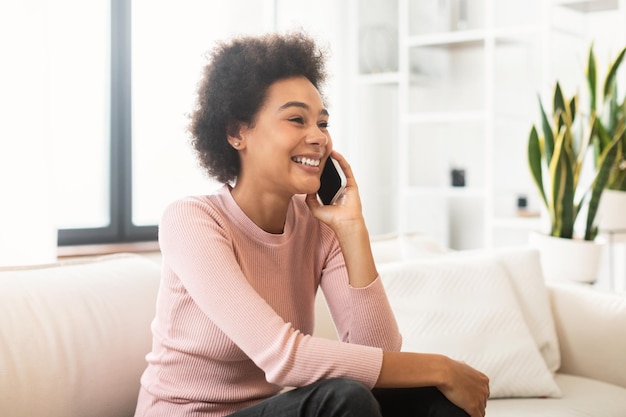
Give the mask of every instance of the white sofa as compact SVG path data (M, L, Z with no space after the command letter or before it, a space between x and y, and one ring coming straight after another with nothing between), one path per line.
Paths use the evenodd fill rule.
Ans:
M154 260L138 255L120 254L88 260L34 267L0 269L0 417L129 417L133 415L140 377L151 342L150 328L159 280L159 265ZM546 291L552 311L547 319L558 336L558 370L555 379L562 394L560 398L522 398L489 400L488 417L521 416L575 416L626 417L626 297L572 285L550 284ZM320 296L316 334L323 337L334 337L333 328ZM436 261L445 266L446 258L438 256ZM389 272L390 262L380 268Z

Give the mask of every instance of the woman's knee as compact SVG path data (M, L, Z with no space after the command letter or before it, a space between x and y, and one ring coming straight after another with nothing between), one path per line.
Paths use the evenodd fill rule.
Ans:
M322 407L320 415L338 416L381 417L378 403L369 389L361 383L348 378L335 378L324 381L319 386L317 403Z
M342 396L350 396L354 395L358 397L364 396L367 397L373 397L370 390L366 386L359 382L349 378L335 378L326 380L325 389Z

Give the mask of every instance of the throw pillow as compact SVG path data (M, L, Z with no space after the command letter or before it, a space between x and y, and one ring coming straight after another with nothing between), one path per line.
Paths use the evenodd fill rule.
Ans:
M470 250L454 252L453 256L487 260L494 259L506 270L525 321L547 366L554 373L560 368L560 349L547 288L543 277L538 250L528 247L511 247L495 249L491 251L479 250Z
M490 379L491 398L516 397L559 397L561 393L543 359L527 326L505 269L494 259L478 259L443 257L446 261L439 259L408 261L379 266L379 271L404 339L403 351L440 353L465 362L488 375Z

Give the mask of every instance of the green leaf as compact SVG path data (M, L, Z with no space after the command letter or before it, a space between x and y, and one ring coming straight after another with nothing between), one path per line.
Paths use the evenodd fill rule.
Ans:
M613 183L611 185L611 189L615 190L624 191L626 192L626 170L620 170L614 179Z
M546 166L550 164L553 155L554 149L554 136L550 122L547 116L541 101L539 98L540 114L541 112L542 129L544 137L544 151Z
M574 196L575 191L574 184L574 177L572 155L570 155L566 152L562 152L563 166L563 175L562 208L561 217L562 215L562 222L561 237L568 238L573 238L575 217Z
M596 94L597 84L597 79L596 62L593 50L593 43L589 50L587 70L587 79L590 95L590 109L592 114L596 109L596 104L597 98Z
M619 132L618 136L620 141L616 157L607 187L608 188L613 190L626 191L626 130L623 122L619 127Z
M563 119L563 115L567 112L567 110L564 97L559 83L557 81L555 89L553 103L553 114L555 118L556 124L556 132L560 131L564 123Z
M604 87L604 96L606 100L612 92L613 87L616 81L616 75L619 68L623 60L624 56L626 52L626 47L620 51L617 57L610 67L605 80Z
M574 121L577 113L577 104L578 98L576 94L570 101L569 104L567 111L571 122L572 125Z
M534 125L533 125L529 136L528 149L528 160L531 173L534 181L538 189L546 207L549 207L543 185L541 151L538 134Z
M596 132L600 151L600 156L610 143L611 143L612 139L600 120L596 120L595 125Z
M565 152L564 141L565 133L565 129L561 129L556 140L554 154L549 169L551 185L552 185L550 203L548 209L551 217L552 225L552 235L562 237L563 221L563 200L565 192L567 176L564 156Z
M605 150L601 156L599 166L595 178L592 183L592 187L591 198L589 202L588 209L587 219L586 223L585 240L591 240L595 239L597 233L597 229L594 225L595 217L597 213L601 195L607 184L609 179L609 175L615 161L618 149L620 138L615 138Z
M565 111L566 109L565 104L565 100L559 83L557 81L555 88L553 106L553 111L555 114L559 110Z

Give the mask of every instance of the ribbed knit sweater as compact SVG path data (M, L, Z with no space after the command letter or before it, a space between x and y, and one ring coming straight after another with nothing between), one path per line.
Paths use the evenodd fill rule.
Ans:
M354 288L349 285L344 259L333 231L312 216L302 196L295 196L290 204L283 234L271 234L262 230L249 219L232 198L230 186L226 185L213 195L187 198L174 202L165 210L159 229L159 239L163 261L156 315L152 325L153 347L147 358L148 365L143 375L136 413L136 417L161 416L223 416L276 394L286 386L300 387L330 377L350 377L372 387L378 378L384 350L400 350L401 337L379 277L366 288ZM341 342L311 336L314 326L314 304L318 286L323 290Z

